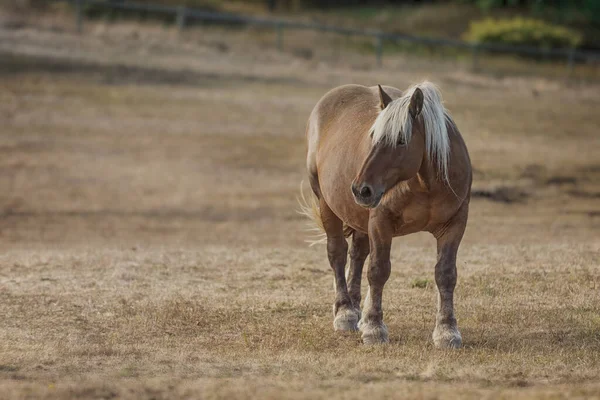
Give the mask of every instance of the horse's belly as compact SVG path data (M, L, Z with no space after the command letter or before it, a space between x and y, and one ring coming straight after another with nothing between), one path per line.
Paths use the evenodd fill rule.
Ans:
M401 206L396 208L399 215L395 225L395 235L400 236L423 231L432 231L437 227L447 222L456 212L462 204L454 199L442 202L436 201L427 194L417 193L413 193L409 200Z
M354 200L351 190L351 185L354 178L354 172L345 161L342 153L337 157L329 158L319 166L319 184L323 198L335 215L352 228L366 233L368 229L369 211L357 204Z

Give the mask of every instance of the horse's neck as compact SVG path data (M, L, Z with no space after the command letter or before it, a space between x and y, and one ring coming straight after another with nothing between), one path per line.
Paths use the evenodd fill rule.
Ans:
M434 170L433 172L429 161L424 157L421 167L417 174L415 178L420 186L429 191L430 191L435 182L432 182L432 177L436 175Z
M445 187L439 178L439 173L436 168L434 163L429 157L426 150L425 150L423 155L423 159L419 170L417 174L416 178L420 186L429 191L436 191Z

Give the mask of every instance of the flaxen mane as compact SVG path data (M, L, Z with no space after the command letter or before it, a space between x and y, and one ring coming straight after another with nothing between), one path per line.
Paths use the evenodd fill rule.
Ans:
M409 112L410 99L417 87L423 92L423 108L420 115L423 119L426 139L426 150L430 160L434 161L440 177L444 182L448 182L448 165L450 149L450 141L447 130L446 121L453 123L450 115L443 105L441 94L437 86L430 82L425 81L411 87L399 98L394 100L383 110L379 114L372 127L372 136L373 144L384 142L394 147L401 138L406 143L410 142L412 131L412 119Z

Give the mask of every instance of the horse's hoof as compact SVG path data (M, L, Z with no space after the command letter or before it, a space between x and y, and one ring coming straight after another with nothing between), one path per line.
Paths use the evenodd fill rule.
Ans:
M459 349L462 345L462 338L460 333L456 327L440 326L436 326L432 336L433 338L434 344L437 348L444 349Z
M386 325L382 323L380 325L372 324L361 321L359 330L361 330L363 343L366 345L370 345L388 343L389 341L388 337L388 333Z
M360 311L353 309L340 309L337 313L334 319L333 325L335 331L354 331L358 330L358 322L360 318Z

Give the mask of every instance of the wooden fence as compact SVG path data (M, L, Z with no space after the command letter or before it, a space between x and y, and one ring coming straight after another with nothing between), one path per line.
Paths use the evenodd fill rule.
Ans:
M352 36L372 38L374 42L374 49L377 66L383 66L384 45L385 41L399 43L409 43L425 45L432 47L447 47L470 51L473 69L477 69L482 52L499 53L530 56L544 58L564 59L565 63L567 76L571 76L577 62L600 62L600 53L580 51L575 49L540 49L535 47L492 44L479 44L449 39L430 38L372 30L363 30L351 29L315 23L310 23L277 19L212 12L194 9L181 6L170 6L142 3L123 0L67 0L75 5L77 30L81 33L83 29L86 5L114 9L162 13L172 16L175 23L179 29L183 30L190 21L194 20L244 24L267 27L274 30L276 47L282 51L284 47L284 30L309 30L333 33L345 36Z

